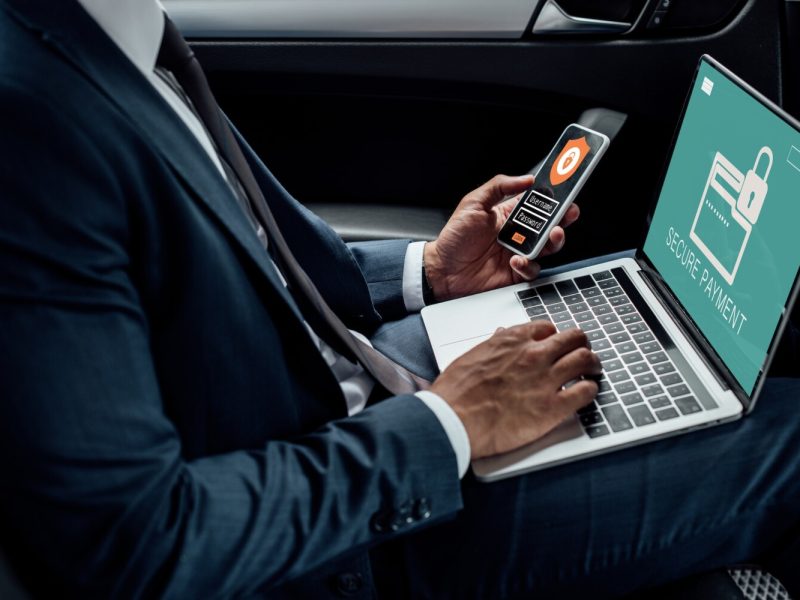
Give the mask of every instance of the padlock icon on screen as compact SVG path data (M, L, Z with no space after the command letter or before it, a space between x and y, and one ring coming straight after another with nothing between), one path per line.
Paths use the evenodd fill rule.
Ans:
M738 210L751 224L755 224L761 212L768 189L767 181L773 164L773 155L770 147L764 146L758 153L754 166L746 173L736 205ZM763 177L758 173L766 162L766 167L763 171ZM762 160L766 156L766 161Z

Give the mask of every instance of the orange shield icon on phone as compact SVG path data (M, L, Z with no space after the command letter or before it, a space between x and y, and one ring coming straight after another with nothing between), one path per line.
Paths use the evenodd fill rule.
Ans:
M552 185L559 185L571 177L576 171L588 154L591 149L584 136L578 139L568 141L552 165L550 172L550 181Z

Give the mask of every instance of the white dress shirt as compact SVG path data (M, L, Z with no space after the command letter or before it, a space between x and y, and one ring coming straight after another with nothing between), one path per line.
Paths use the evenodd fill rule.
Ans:
M214 147L204 127L189 107L162 78L156 74L155 68L164 28L164 9L159 0L78 0L81 5L167 102L198 141L224 179L226 176ZM336 352L316 335L306 323L312 339L337 378L346 400L349 415L355 414L364 408L375 383L371 376L359 365L352 362ZM456 455L459 477L463 477L468 467L471 450L466 430L453 409L438 395L429 391L420 391L415 394L437 417L449 439ZM405 256L402 285L404 305L409 312L420 310L423 306L421 265L424 242L410 243ZM368 342L359 332L351 332L364 340Z

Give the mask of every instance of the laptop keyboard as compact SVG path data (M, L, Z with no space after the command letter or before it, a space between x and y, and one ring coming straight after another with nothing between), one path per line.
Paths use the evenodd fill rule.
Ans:
M653 333L611 271L602 271L597 273L521 291L516 294L531 320L549 320L560 330L579 327L586 333L603 366L603 373L598 382L599 390L595 400L577 413L587 435L594 438L642 427L696 413L704 410Z

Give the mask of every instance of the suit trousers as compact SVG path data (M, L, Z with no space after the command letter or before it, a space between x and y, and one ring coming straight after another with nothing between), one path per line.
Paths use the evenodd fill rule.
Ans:
M541 598L616 597L726 565L756 561L769 568L798 594L796 573L792 568L800 534L800 421L797 417L800 380L788 375L796 363L794 331L788 331L772 373L784 376L770 378L753 413L738 421L489 484L479 483L469 473L462 482L464 509L452 520L373 551L373 567L382 597L479 598ZM379 329L374 343L397 360L412 357L417 361L406 365L426 376L435 375L435 364L418 315ZM560 267L559 271L614 258L620 254ZM406 346L390 344L392 335Z

